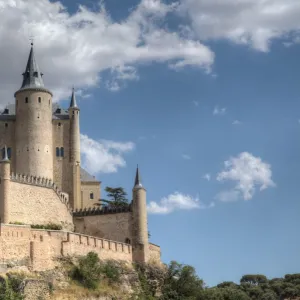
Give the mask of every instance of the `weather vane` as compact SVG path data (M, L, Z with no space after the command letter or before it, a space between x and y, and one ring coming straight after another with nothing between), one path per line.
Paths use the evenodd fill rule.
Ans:
M29 39L31 42L31 46L33 46L34 42L34 35L31 34L29 37Z

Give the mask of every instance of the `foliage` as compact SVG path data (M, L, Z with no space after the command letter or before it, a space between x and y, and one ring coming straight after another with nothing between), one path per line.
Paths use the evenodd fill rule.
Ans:
M23 279L23 278L16 276L9 276L7 279L3 278L1 278L0 287L0 300L20 300L24 299L24 298L20 290L21 283Z
M114 188L106 186L105 190L107 194L108 200L104 199L99 199L100 203L96 204L98 205L102 205L104 202L104 205L110 208L124 208L129 206L128 200L127 198L127 194L123 188L121 187Z
M79 261L78 266L74 267L71 273L71 277L76 280L80 282L81 284L87 288L92 289L97 289L100 278L101 271L99 258L97 254L93 252L89 252L86 256L79 258Z
M104 263L101 264L101 274L108 279L108 280L110 284L117 283L120 281L121 272L119 267L118 267L114 261L110 260L109 260Z
M10 224L15 225L27 225L25 223L17 221L13 222L8 223Z
M54 230L62 230L62 226L59 224L49 223L44 225L36 224L31 225L31 228L36 229Z

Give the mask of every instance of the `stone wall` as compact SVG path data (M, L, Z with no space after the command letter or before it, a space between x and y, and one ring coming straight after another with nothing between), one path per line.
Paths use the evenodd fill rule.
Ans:
M21 222L27 224L47 224L49 222L62 225L65 230L73 230L73 223L71 211L68 205L68 201L67 197L48 181L31 177L22 177L19 175L12 175L9 192L9 204L8 206L9 222Z
M114 259L132 262L132 250L130 245L113 241L102 239L74 233L63 231L34 230L27 226L19 225L0 224L0 261L4 264L17 264L25 265L36 271L41 271L54 268L57 264L57 258L64 256L80 256L92 251L97 253L101 259Z
M149 244L149 262L152 263L156 263L160 264L161 262L161 251L160 246L150 243Z
M99 204L100 194L100 182L94 182L90 181L92 182L81 182L81 208L87 208L92 207L90 208L97 207L95 204ZM93 195L93 199L90 198L90 194L92 193Z
M125 243L126 238L132 241L132 212L122 212L120 213L110 213L99 215L75 216L73 220L75 227L75 231L80 233L98 237Z

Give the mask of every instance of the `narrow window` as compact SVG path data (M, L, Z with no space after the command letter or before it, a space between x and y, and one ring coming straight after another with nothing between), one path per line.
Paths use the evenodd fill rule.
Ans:
M41 97L38 97L38 102L41 103Z
M58 123L59 128L61 125L61 123Z
M8 123L5 123L5 127L8 127Z
M28 103L28 97L25 98L25 103Z
M126 238L125 241L126 244L131 244L131 242L129 238Z
M7 149L7 154L9 159L11 159L12 153L12 151L10 147L8 148Z
M92 191L90 194L90 200L93 200L94 199L94 195Z
M64 148L62 146L60 149L60 156L63 157L64 157Z
M59 157L60 156L60 152L59 147L56 147L56 157Z

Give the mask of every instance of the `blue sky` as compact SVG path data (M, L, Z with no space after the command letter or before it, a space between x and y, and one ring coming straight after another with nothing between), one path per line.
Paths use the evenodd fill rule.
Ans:
M28 36L34 35L37 60L44 75L45 85L53 90L56 100L67 107L72 83L77 87L77 97L81 108L82 164L102 182L102 190L106 186L123 186L131 195L136 165L139 164L143 183L146 188L149 208L149 228L152 242L161 246L163 262L174 260L195 266L198 274L210 286L223 281L238 281L243 274L262 273L269 277L280 277L287 273L299 273L300 263L299 213L300 117L299 91L300 73L299 13L300 9L298 1L275 0L267 2L250 0L238 6L231 0L226 0L223 5L214 0L183 0L179 2L151 0L120 1L114 0L103 2L105 10L92 1L60 1L66 10L60 10L59 3L54 4L47 1L29 1L28 7L20 0L15 5L0 1L3 24L15 24L7 30L0 29L0 36L4 43L0 47L0 53L4 59L0 63L2 106L13 100L13 93L20 84L20 75L24 68L29 49Z

